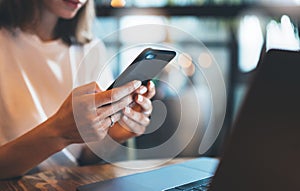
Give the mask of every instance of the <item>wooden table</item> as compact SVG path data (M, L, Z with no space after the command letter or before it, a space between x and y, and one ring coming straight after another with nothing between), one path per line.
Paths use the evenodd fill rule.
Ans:
M160 167L185 161L191 158L180 158L178 159L174 159L163 164L152 168L142 169L142 167L147 166L151 166L148 164L156 164L161 162L163 160L148 160L130 161L115 163L118 165L108 164L97 165L78 167L61 167L56 169L50 170L45 171L31 175L26 175L20 178L11 180L0 181L0 191L34 191L38 190L43 191L75 191L77 186L81 185L122 176L133 174L138 172L142 172L160 168ZM119 167L125 165L123 164L134 165L140 170L137 170L130 169Z

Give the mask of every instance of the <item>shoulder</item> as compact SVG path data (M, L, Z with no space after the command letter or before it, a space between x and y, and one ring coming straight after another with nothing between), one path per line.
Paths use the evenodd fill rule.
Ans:
M106 49L104 44L102 40L100 39L93 39L92 41L84 45L83 46L83 55L86 59L88 57L89 60L92 59L95 61L103 60L106 56Z
M105 51L105 46L102 40L98 38L95 38L88 43L84 45L84 49L87 51L93 50L100 51Z
M99 54L100 53L101 55L101 53L105 54L106 50L105 46L102 40L98 38L96 38L87 43L82 45L74 44L70 46L71 50L75 51L72 53L75 54L79 54L83 56L91 53L91 52Z
M0 62L1 62L0 64L4 64L3 61L3 59L10 56L14 49L11 47L18 47L17 44L17 39L16 41L18 34L14 32L16 31L5 29L6 28L1 28L0 31Z
M18 31L15 29L7 30L9 29L4 28L0 28L0 40L1 44L5 42L6 43L15 38L18 36Z

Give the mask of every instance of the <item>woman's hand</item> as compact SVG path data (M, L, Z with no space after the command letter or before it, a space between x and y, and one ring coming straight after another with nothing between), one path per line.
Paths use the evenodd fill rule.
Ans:
M52 117L55 122L55 128L56 134L64 139L68 144L75 143L81 143L85 141L97 141L106 136L107 132L113 121L118 121L121 116L120 111L133 102L133 92L137 91L141 84L141 81L133 81L123 86L106 91L101 91L96 82L76 88L72 92L64 102L56 114Z
M151 115L153 108L152 103L150 99L154 96L156 92L154 83L152 81L148 81L147 86L141 86L135 91L134 102L135 103L131 104L123 109L123 115L120 121L115 125L109 129L109 135L118 142L122 142L126 140L135 136L138 136L144 133L146 129L150 122L149 116Z

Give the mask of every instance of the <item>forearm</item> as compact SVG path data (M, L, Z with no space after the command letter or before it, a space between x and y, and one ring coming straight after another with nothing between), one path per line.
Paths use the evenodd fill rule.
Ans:
M51 155L59 151L68 145L63 139L58 136L54 130L54 124L51 119L50 119L35 128L22 136L0 147L0 179L10 178L22 175L34 167L47 158Z

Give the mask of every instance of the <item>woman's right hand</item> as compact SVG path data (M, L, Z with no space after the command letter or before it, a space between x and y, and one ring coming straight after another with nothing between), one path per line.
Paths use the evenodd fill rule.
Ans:
M81 86L73 90L56 113L52 116L52 120L54 120L56 135L64 139L66 145L74 143L81 143L85 141L98 141L105 137L112 122L110 118L111 116L114 121L118 121L121 116L120 111L133 102L132 93L141 86L141 81L132 81L120 87L105 91L102 91L99 87L96 82Z

